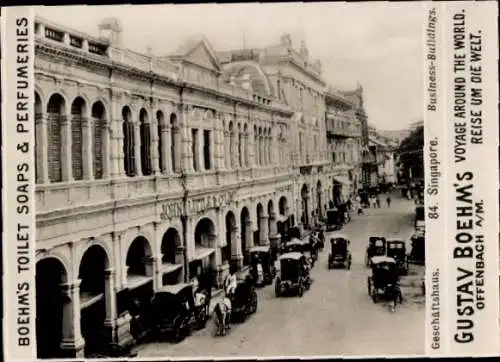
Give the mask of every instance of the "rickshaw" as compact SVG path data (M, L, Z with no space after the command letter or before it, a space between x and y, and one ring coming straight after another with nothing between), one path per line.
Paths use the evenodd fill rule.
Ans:
M288 242L283 246L281 250L283 254L288 253L297 252L305 254L307 251L309 254L309 261L312 267L317 259L317 253L315 249L308 241L302 240L294 238L289 242Z
M190 334L193 328L200 329L204 328L207 322L209 316L207 312L210 301L207 297L205 305L195 307L193 289L192 284L177 284L175 285L167 285L161 288L153 297L151 302L152 310L154 317L153 326L153 330L157 337L165 335L169 335L173 341L177 343L181 341Z
M275 271L272 249L268 246L257 246L249 249L250 260L250 264L251 268L250 272L255 281L259 280L258 279L258 275L257 266L259 262L261 263L264 275L263 280L263 284L258 286L271 285L276 274L276 269Z
M297 291L299 297L302 297L305 290L310 288L311 282L309 274L309 265L304 255L299 252L291 252L283 254L279 257L280 265L280 272L275 281L275 293L276 297L280 297L284 292Z
M253 285L252 277L248 275L242 280L238 280L238 283L234 293L230 298L231 302L231 322L244 322L249 315L253 314L257 311L258 301L257 294Z
M328 269L333 269L337 265L341 264L345 268L350 269L352 261L352 256L349 250L349 246L350 242L346 235L337 233L329 236L330 243L331 247L331 251L328 257Z
M388 239L386 242L386 255L395 259L396 260L398 269L401 274L405 275L408 273L409 265L409 260L407 256L406 249L406 244L404 240L398 239Z
M336 208L332 208L326 211L327 215L326 231L334 231L338 230L342 228L342 224L340 218L340 213L338 209Z
M390 302L389 306L391 311L395 311L396 306L398 302L401 304L403 300L401 289L399 285L399 276L396 259L385 256L374 256L371 260L371 274L367 279L368 294L372 297L373 302L377 303L380 299L384 299Z
M322 227L317 228L316 233L317 231L317 239L318 247L318 251L322 251L324 249L325 243L325 234L324 236L325 230L326 228L322 226Z
M420 231L416 231L411 238L411 249L410 256L413 263L418 264L425 264L425 236L424 232Z
M386 251L386 241L385 237L377 236L370 236L368 242L368 246L366 250L365 263L366 266L369 266L371 258L375 256L381 256L385 255Z

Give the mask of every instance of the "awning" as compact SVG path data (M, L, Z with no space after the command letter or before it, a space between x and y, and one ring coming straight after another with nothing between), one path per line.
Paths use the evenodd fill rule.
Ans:
M162 264L162 272L163 274L167 274L177 270L181 268L182 266L181 264L163 263Z
M80 308L83 309L88 307L103 299L104 297L104 293L94 294L86 292L80 292Z
M195 250L195 254L193 260L201 260L209 256L216 251L212 248L196 248Z
M343 176L334 176L334 180L342 184L349 185L351 184L351 182L347 177Z
M127 285L130 290L132 290L137 288L146 284L152 280L152 277L141 275L129 274L127 277Z

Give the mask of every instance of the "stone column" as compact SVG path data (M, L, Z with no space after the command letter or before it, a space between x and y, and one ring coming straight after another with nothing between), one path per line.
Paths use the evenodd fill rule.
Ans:
M225 169L227 170L231 168L231 158L230 139L230 135L229 131L224 131L224 161Z
M211 171L216 169L219 162L218 150L219 146L219 132L217 128L216 128L209 131L209 155L210 167Z
M199 170L201 171L205 170L204 154L203 149L204 151L204 129L199 128L197 136L198 139L197 142L198 162Z
M36 170L37 178L36 183L44 184L49 182L48 175L48 140L47 119L45 115L37 115L35 122L36 132L36 140L35 144L36 150Z
M141 145L140 128L140 124L141 123L138 122L134 123L134 148L135 168L136 168L135 172L136 176L142 176L141 157Z
M71 115L65 115L61 117L61 169L62 181L65 182L73 181L72 168L72 154L71 139L72 141L71 132Z
M81 317L81 312L79 288L82 280L76 280L71 283L66 283L61 285L63 300L63 317L62 340L60 347L64 357L83 358L85 354L83 350L85 343L81 333L81 327L80 323Z
M104 119L101 124L102 140L102 157L101 161L102 165L102 175L103 179L108 179L110 176L110 158L111 154L110 135L111 129L109 123Z
M238 270L242 269L243 263L243 258L241 238L240 229L236 226L232 228L231 237L231 259L232 263L236 264Z
M213 139L213 144L214 144L212 153L214 156L213 155L214 161L214 167L216 170L220 170L224 168L224 162L225 162L223 158L224 156L224 136L223 131L219 125L216 125L215 132Z
M187 172L191 172L195 169L193 169L193 165L191 151L191 142L192 142L189 128L185 125L182 128L182 151L180 155L181 158L182 156L182 168Z
M93 136L92 131L94 122L97 122L92 118L81 118L82 126L82 155L83 163L82 167L83 171L83 179L87 180L91 180L94 178L93 169L94 150L93 145Z
M247 250L253 247L254 245L253 233L252 228L252 224L251 220L247 220L246 223L245 232L246 248Z
M150 151L151 163L152 169L151 170L153 175L160 174L159 161L158 138L159 138L158 131L158 126L157 122L153 122L151 123L150 124L150 131L151 147Z
M114 343L117 341L116 330L117 309L116 302L116 293L114 281L115 275L115 269L105 269L105 297L106 315L104 323L109 341Z
M179 173L183 166L184 158L183 160L184 154L184 146L183 142L184 142L181 131L180 127L173 127L171 130L171 139L173 139L173 146L171 143L171 148L169 151L169 155L173 174L174 173Z
M164 174L172 174L172 167L171 162L172 164L171 149L171 144L170 125L166 124L160 124L160 139L162 147L161 152L162 152L161 159L161 163L160 168Z
M248 133L245 133L243 137L244 141L244 164L245 168L249 168L250 167L249 150L249 137Z
M244 166L244 143L242 131L237 134L238 140L238 168L243 168Z
M230 131L230 155L231 165L231 169L233 169L237 168L237 150L235 136L235 132L234 129L231 133Z
M264 167L267 163L267 159L266 142L266 137L264 132L261 139L261 163Z
M269 241L268 220L268 216L261 216L258 221L259 223L259 233L260 245L269 245Z
M275 212L272 212L269 216L269 237L270 243L272 247L279 247L279 240L281 239L281 235L278 233L277 224L277 216Z
M267 165L271 165L271 137L269 134L266 138L266 151L267 161Z
M143 259L143 261L145 266L146 274L147 276L152 278L153 282L153 290L156 291L161 287L157 284L158 280L155 277L159 269L159 266L156 259L152 256L148 256Z

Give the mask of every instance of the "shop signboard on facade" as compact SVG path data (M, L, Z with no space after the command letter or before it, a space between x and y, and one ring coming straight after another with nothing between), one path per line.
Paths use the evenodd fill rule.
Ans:
M228 191L223 193L207 195L190 199L188 200L187 205L187 209L188 213L193 214L204 212L206 210L210 209L219 208L223 206L228 205L235 199L236 191Z

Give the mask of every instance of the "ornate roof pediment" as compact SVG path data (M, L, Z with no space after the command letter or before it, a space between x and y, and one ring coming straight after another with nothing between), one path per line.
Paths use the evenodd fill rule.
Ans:
M202 37L192 37L186 42L175 52L169 57L172 59L181 60L196 64L197 65L217 73L222 73L222 66L213 48L205 37L201 36Z

